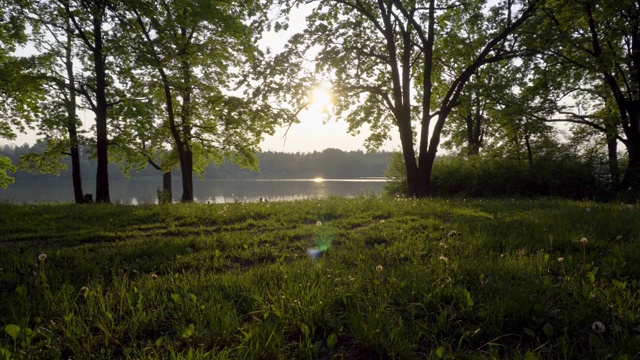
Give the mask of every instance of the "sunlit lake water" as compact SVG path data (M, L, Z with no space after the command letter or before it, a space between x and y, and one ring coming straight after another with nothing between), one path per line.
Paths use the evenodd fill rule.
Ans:
M255 202L261 199L272 201L287 201L310 198L324 198L331 196L352 197L363 194L380 194L383 190L386 178L330 179L284 179L240 180L202 180L194 177L194 197L197 202L206 203L220 203L240 201L245 202ZM0 189L0 201L20 203L73 202L73 191L70 179L54 178L42 179L16 181L6 189ZM111 201L115 203L132 204L153 203L157 202L157 191L161 186L161 179L144 179L134 178L130 180L118 179L110 179L110 189ZM173 184L173 200L179 200L182 193L180 180L175 180ZM95 181L83 181L84 193L94 192Z

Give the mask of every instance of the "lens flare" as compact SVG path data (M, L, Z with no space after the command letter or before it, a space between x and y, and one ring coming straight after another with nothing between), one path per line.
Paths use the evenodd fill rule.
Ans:
M313 259L311 260L316 260L324 254L331 246L334 237L332 229L329 227L323 226L323 228L316 234L315 239L315 248L310 248L306 250L307 254Z

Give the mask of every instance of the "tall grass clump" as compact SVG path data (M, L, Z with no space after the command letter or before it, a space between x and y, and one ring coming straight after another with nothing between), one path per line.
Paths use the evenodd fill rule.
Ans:
M640 270L640 212L635 204L610 204L556 200L498 200L395 199L364 196L353 199L333 198L282 203L182 204L172 206L76 205L0 205L0 291L0 355L5 358L56 358L263 359L370 358L483 359L592 358L631 359L640 357L640 283L636 277ZM309 257L309 249L322 249L318 256Z

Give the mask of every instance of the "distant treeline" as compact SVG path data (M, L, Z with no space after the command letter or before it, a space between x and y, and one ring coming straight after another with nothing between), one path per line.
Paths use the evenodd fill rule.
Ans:
M334 178L384 177L389 162L390 152L383 152L367 153L360 151L345 151L330 148L320 152L316 151L307 153L262 152L257 154L261 168L257 171L242 169L228 161L219 166L211 165L206 169L205 179L250 179L313 178L317 177ZM0 154L9 157L14 164L18 164L21 156L32 152L41 153L46 147L41 144L30 145L26 144L20 146L14 146L4 145L0 150ZM81 149L81 170L83 179L94 179L96 172L96 160L91 158L87 149ZM149 165L142 171L131 171L131 178L138 177L161 176L160 172ZM16 173L10 174L16 181L54 175L29 173L18 169ZM109 164L109 175L111 179L125 178L117 164ZM63 172L61 176L70 178L71 160L67 157L62 160L67 165L68 171ZM176 167L173 171L173 176L180 176L180 169Z

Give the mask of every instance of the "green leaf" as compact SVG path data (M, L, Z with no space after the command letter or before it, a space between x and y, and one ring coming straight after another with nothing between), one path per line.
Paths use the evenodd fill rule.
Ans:
M192 336L194 334L195 330L195 325L192 323L182 332L181 337L184 338L188 338Z
M14 341L16 341L19 335L20 331L20 327L16 325L12 324L10 324L5 327L5 333L11 337Z
M626 288L626 282L615 279L612 279L612 281L615 287L621 290L625 290Z
M549 336L553 335L554 331L554 327L549 323L548 323L543 326L543 332L548 336Z
M474 302L470 293L468 290L464 289L464 294L467 302L467 306L472 307L474 304Z
M178 301L179 303L180 295L176 293L172 293L171 296L172 300L177 303Z
M337 343L338 338L336 334L335 333L331 333L327 339L327 344L328 348L332 350L334 348Z
M304 335L304 336L308 338L310 334L310 330L308 326L306 324L302 323L300 323L300 326L301 330Z
M441 346L436 349L436 356L441 359L444 358L445 352L445 348L442 346Z

